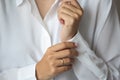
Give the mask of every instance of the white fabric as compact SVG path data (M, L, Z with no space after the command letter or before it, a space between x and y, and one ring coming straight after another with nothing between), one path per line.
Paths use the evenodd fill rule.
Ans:
M61 0L56 0L54 4L52 6L43 20L42 19L39 13L35 3L34 0L0 0L0 80L36 80L35 75L35 66L38 61L42 58L47 48L51 46L60 42L60 30L61 26L58 20L57 16L57 12L58 6ZM52 80L120 80L120 30L120 26L118 18L114 4L112 4L112 0L78 0L78 1L84 10L84 14L80 23L80 28L77 33L70 41L76 42L78 45L79 56L77 57L76 61L73 66L73 69L57 76Z

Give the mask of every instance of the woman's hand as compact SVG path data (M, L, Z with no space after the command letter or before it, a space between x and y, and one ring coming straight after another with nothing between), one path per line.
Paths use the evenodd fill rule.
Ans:
M83 11L78 2L76 1L78 0L62 0L61 4L58 10L58 16L59 20L63 26L62 25L61 36L61 41L65 41L70 39L76 34L79 27L79 23L82 15L83 15Z
M72 68L72 63L74 62L74 58L79 55L77 54L79 53L75 50L76 46L75 43L71 42L62 42L64 43L60 43L49 48L47 50L44 56L41 61L37 63L36 68L36 72L38 80L48 80L54 77L59 74L64 72L67 71Z

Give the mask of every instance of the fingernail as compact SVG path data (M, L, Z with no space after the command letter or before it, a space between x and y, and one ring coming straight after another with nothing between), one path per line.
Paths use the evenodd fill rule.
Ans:
M78 47L78 43L75 43L75 46Z
M60 23L63 24L64 24L64 20L62 19L60 19Z

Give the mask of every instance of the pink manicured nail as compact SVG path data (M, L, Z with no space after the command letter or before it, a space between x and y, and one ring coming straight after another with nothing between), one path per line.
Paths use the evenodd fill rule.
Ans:
M75 46L78 47L78 43L75 43Z
M60 19L60 23L63 24L64 24L64 20L62 19Z

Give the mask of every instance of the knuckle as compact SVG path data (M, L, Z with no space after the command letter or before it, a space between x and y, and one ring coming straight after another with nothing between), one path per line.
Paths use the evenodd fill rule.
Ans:
M52 75L56 74L56 72L55 68L52 68L51 70L51 74L54 74Z
M54 58L53 55L48 55L47 58L49 60L53 59Z
M49 62L50 66L54 66L54 64L51 60L51 62Z
M82 16L84 11L83 10L79 10L79 15Z
M76 12L74 15L75 19L77 19L78 21L79 17L79 16Z
M61 6L64 7L66 6L66 3L62 3Z

